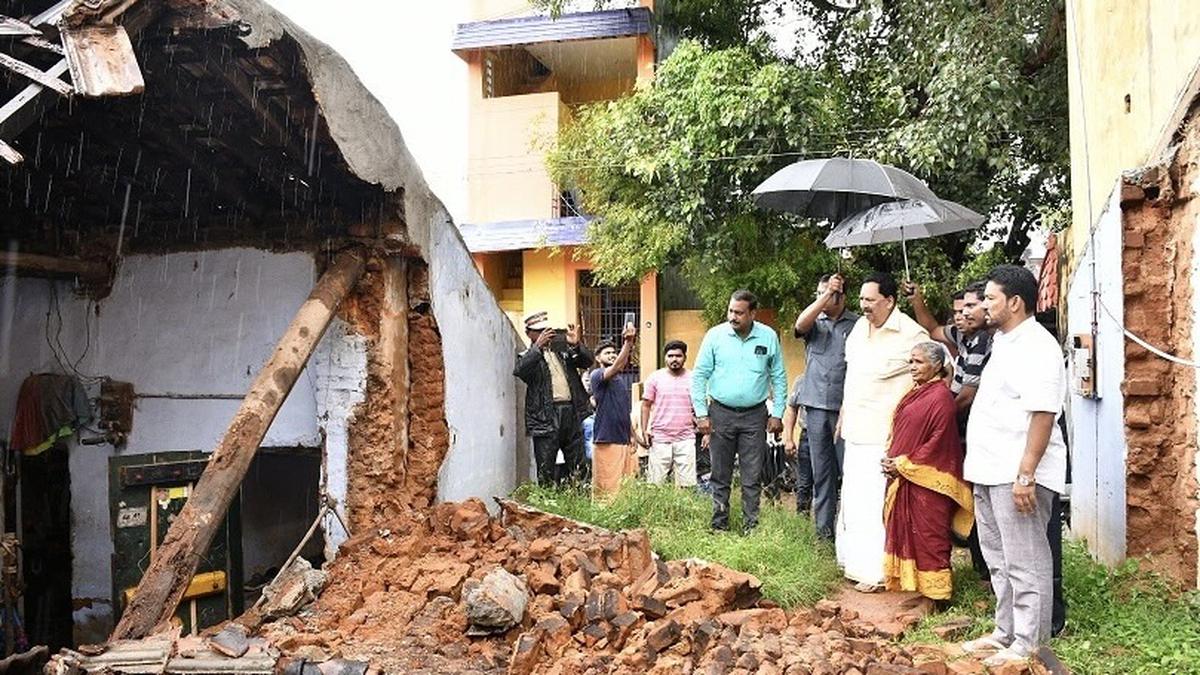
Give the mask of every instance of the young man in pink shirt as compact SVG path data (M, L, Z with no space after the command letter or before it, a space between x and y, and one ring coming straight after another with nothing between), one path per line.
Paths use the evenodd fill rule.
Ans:
M675 485L681 487L696 485L695 426L690 396L691 374L684 366L687 350L686 343L673 339L665 345L664 354L667 367L653 372L645 383L641 409L642 446L649 449L647 479L650 484L662 484L673 471Z

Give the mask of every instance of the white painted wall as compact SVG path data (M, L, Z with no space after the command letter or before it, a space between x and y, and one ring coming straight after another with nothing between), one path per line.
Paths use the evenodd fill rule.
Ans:
M1091 399L1071 394L1069 402L1069 425L1072 457L1071 530L1074 537L1085 540L1091 553L1106 564L1116 564L1124 560L1126 553L1126 506L1125 473L1127 449L1125 438L1123 396L1119 387L1124 378L1124 336L1119 324L1097 306L1096 369L1096 387L1100 397ZM1093 318L1093 288L1097 289L1105 307L1116 317L1123 317L1122 224L1118 185L1110 197L1107 208L1098 220L1093 237L1083 253L1069 286L1067 344L1071 334L1091 334Z
M47 320L56 333L57 312L46 313L52 306L52 288L57 291L63 326L61 334L65 355L84 374L131 382L138 394L243 394L313 285L315 270L312 256L304 253L274 254L249 248L155 256L131 256L123 262L110 296L97 304L75 297L68 283L6 278L0 305L0 430L7 438L20 382L33 372L62 372L46 339ZM103 639L112 621L110 561L112 552L107 487L109 457L119 451L108 445L84 446L73 443L70 449L73 574L73 598L91 600L92 606L76 612L77 637L86 640ZM120 455L171 450L211 450L219 440L240 402L236 400L190 400L138 399L131 434ZM312 368L303 373L267 434L264 445L317 447L322 441L317 411L318 377ZM364 381L365 361L340 360L327 363L321 382L336 382L344 390Z

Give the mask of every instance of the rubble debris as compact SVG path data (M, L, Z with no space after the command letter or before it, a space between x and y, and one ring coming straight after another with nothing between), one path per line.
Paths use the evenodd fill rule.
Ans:
M247 629L239 623L228 623L218 633L208 640L208 647L217 652L229 657L236 658L243 656L249 649Z
M263 601L258 611L266 620L294 615L302 608L315 600L327 581L327 574L322 570L314 569L308 561L303 558L296 558L289 567L262 591Z
M410 512L347 541L329 567L329 582L315 603L295 614L263 625L262 634L289 658L304 655L310 667L316 656L364 661L383 672L565 675L579 673L674 672L861 673L951 672L943 667L962 655L916 649L890 641L893 626L878 627L845 601L824 601L815 608L786 611L761 599L761 584L755 577L701 560L664 561L657 558L644 531L612 532L499 499L501 515L490 516L481 500L468 500ZM483 623L512 625L502 632L479 636L469 634L476 618L487 615ZM473 606L483 594L495 605L486 613ZM920 611L919 603L902 598L902 612Z
M43 672L49 675L74 675L82 673L260 673L264 675L273 673L280 653L263 638L246 638L245 651L238 657L231 657L211 648L213 642L196 636L180 637L178 628L137 640L121 640L110 642L102 654L89 655L66 648L50 659Z
M469 579L463 586L463 600L465 604L467 617L471 625L470 634L477 635L504 632L522 621L525 615L528 598L528 589L524 580L497 566L487 573L482 580Z

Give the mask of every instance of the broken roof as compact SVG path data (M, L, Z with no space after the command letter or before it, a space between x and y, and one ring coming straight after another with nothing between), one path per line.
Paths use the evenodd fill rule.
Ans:
M244 244L276 249L312 249L348 235L376 236L390 224L405 221L414 244L429 241L428 227L451 223L443 207L428 189L393 120L339 56L261 0L74 0L70 7L50 0L29 0L25 23L33 22L35 13L63 9L70 25L103 25L105 12L117 6L125 10L114 20L129 32L146 89L141 95L95 99L61 95L29 80L12 78L8 89L0 88L7 112L22 106L19 98L32 90L44 104L24 127L9 127L0 119L1 136L25 157L21 165L0 167L0 236L16 241L21 250L56 255L85 256L97 247L128 252ZM11 39L12 51L45 73L54 70L62 55ZM44 26L44 39L51 43L61 38L56 26Z

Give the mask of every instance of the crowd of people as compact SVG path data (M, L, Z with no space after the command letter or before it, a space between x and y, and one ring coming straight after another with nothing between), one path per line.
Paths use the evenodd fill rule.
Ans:
M527 383L527 431L532 438L539 482L558 482L590 474L594 496L606 498L638 470L637 447L645 448L648 482L696 485L698 449L708 451L713 531L728 531L735 463L740 480L743 534L757 527L768 437L782 434L784 451L795 457L797 510L813 519L817 536L833 543L839 567L859 591L913 590L942 603L952 597L951 554L956 542L969 546L975 567L996 596L994 632L962 644L967 652L991 652L987 665L1024 660L1062 626L1060 496L1066 487L1067 455L1059 419L1065 396L1066 376L1058 340L1034 319L1038 282L1026 268L1003 264L953 296L953 318L944 326L934 319L916 283L899 284L886 272L867 275L859 289L860 316L846 307L846 280L839 274L826 274L793 325L793 336L804 341L806 368L789 390L779 334L756 319L757 299L746 289L732 293L725 321L706 332L690 372L685 366L688 345L674 340L664 346L665 365L643 383L640 410L632 409L632 389L617 378L627 367L637 331L627 323L619 343L601 342L592 354L580 341L577 327L553 331L543 311L525 319L531 347L518 356L515 374ZM593 440L590 466L584 460L583 421L590 417ZM897 308L901 295L909 300L913 318ZM586 388L579 374L591 368Z

